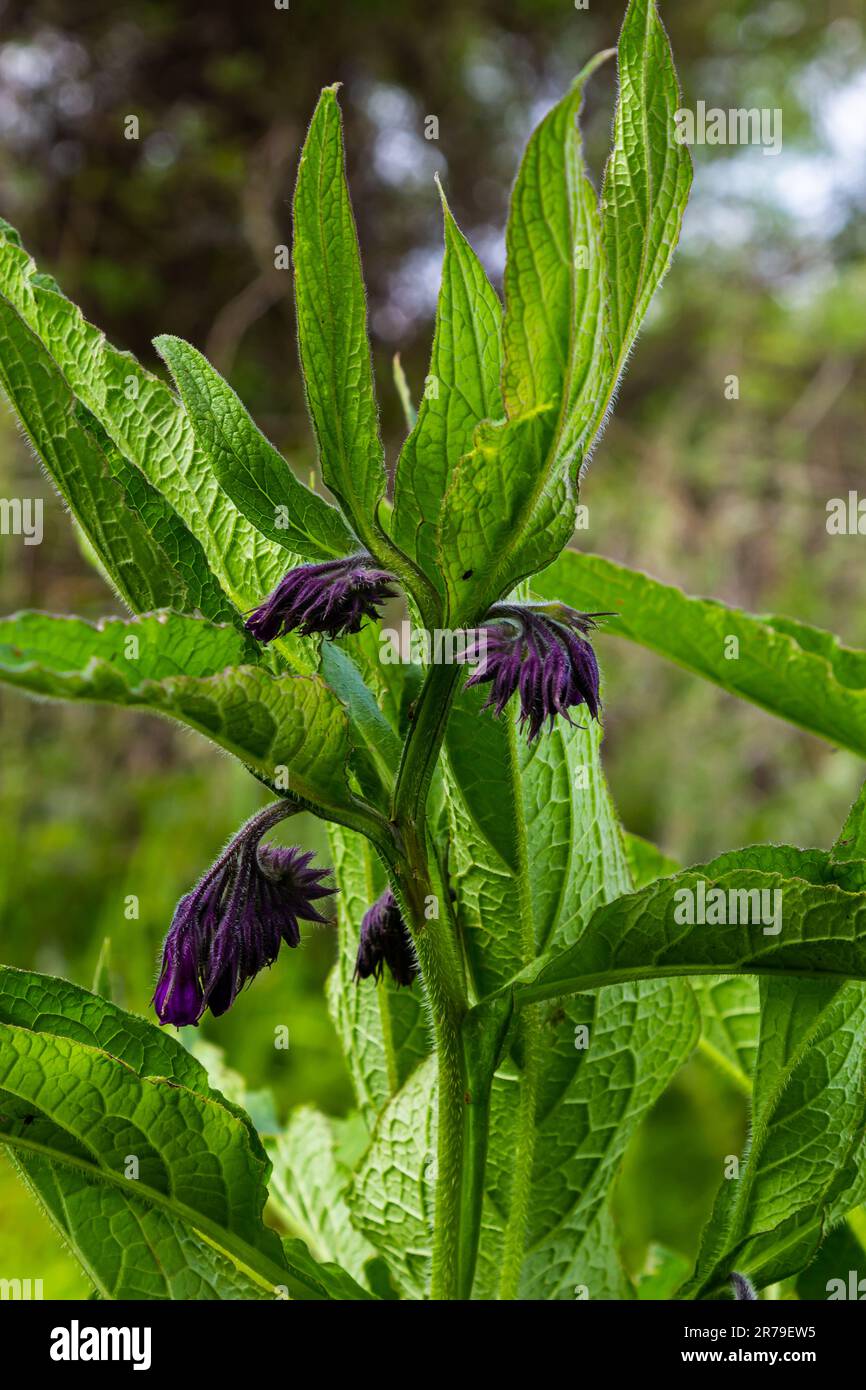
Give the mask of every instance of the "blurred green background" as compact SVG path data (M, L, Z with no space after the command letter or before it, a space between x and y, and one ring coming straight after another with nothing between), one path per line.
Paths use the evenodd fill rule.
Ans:
M175 0L0 1L0 213L19 228L29 249L112 339L157 368L151 337L162 331L190 338L228 375L267 434L306 472L314 464L297 363L290 275L274 268L274 248L290 241L289 202L299 146L320 86L340 80L388 458L392 467L404 434L390 359L399 350L414 393L423 386L442 251L434 173L439 171L455 214L498 283L508 192L527 133L592 52L616 43L622 0L509 0L304 3L280 11L268 0L189 7ZM648 322L582 492L590 520L584 544L700 593L833 628L851 645L866 646L866 614L858 589L861 538L827 536L826 502L858 487L862 475L866 325L866 43L859 0L671 0L662 4L688 104L781 108L785 144L777 158L756 148L698 147L696 181L680 255ZM91 983L103 941L110 938L114 997L145 1013L161 940L176 902L260 799L259 788L196 737L124 712L41 705L0 696L0 959ZM607 636L598 641L606 682L606 766L625 824L685 863L755 840L829 844L863 776L856 761ZM693 1252L726 1155L739 1149L747 1129L744 1101L700 1061L692 1062L645 1124L628 1156L617 1205L628 1259L638 1269L652 1240ZM272 1088L279 1114L304 1099L338 1113L351 1098L321 990L335 947L323 929L244 994L229 1016L201 1029L255 1088ZM35 548L11 536L0 540L0 605L102 616L118 605L81 553L62 509L5 409L0 412L0 496L45 497L45 541ZM48 1297L85 1297L85 1281L0 1157L0 1273L23 1276L38 1268ZM610 65L593 79L586 116L589 156L598 180L608 143L615 82ZM271 1045L276 1024L290 1026L288 1053ZM125 116L139 116L140 139L124 139ZM309 821L302 834L324 850L322 828ZM429 115L439 118L438 140L423 137ZM739 378L739 399L725 398L730 375Z

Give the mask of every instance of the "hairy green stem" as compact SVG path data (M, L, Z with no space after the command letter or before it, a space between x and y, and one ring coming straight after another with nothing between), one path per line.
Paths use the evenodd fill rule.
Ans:
M460 1297L458 1272L461 1195L463 1176L467 1086L461 1032L468 1007L463 964L451 914L449 895L433 846L410 834L402 838L402 853L389 855L392 886L403 913L412 930L434 1026L437 1062L438 1101L437 1177L431 1288L432 1299L454 1299Z
M434 1024L438 1072L438 1152L431 1291L432 1299L455 1299L461 1296L460 1276L464 1153L467 1137L466 1108L470 1102L461 1030L469 1005L463 960L452 915L449 889L425 824L427 795L444 736L450 706L461 670L460 666L434 665L429 670L418 702L412 729L405 745L395 787L392 818L396 849L391 867L397 878L395 890L406 908L422 970Z

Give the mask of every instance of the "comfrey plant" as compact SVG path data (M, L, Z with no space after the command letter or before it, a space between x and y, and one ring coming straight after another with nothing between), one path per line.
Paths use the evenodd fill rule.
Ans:
M108 344L5 230L0 247L0 373L9 401L131 617L99 623L25 612L0 623L0 675L33 695L123 704L180 720L238 758L272 795L180 902L167 935L149 1021L58 978L0 970L0 1138L101 1295L119 1298L631 1298L634 1288L620 1260L609 1198L628 1140L697 1045L753 1096L749 1151L728 1164L694 1269L667 1265L641 1282L647 1297L745 1298L799 1272L866 1194L866 801L859 801L831 851L755 846L684 871L620 828L599 764L601 705L596 651L614 636L633 640L832 742L866 753L866 656L794 621L756 617L684 594L596 556L569 551L581 481L650 301L672 258L691 181L690 158L674 131L680 100L671 54L652 0L630 0L618 47L619 95L600 200L584 170L578 114L593 60L532 136L516 180L508 223L504 308L444 202L445 255L428 390L411 424L387 495L336 89L323 91L301 157L294 203L294 271L300 357L323 478L337 506L301 484L202 354L172 336L155 340L179 393ZM260 1136L246 1111L217 1091L171 1027L227 1011L255 976L336 911L338 947L328 1000L358 1100L350 1130L305 1106L278 1135ZM420 629L474 632L478 662L383 662L377 634L382 604L401 594ZM331 866L267 841L277 824L302 808L329 822ZM772 934L750 903L780 893ZM684 891L701 910L682 913Z

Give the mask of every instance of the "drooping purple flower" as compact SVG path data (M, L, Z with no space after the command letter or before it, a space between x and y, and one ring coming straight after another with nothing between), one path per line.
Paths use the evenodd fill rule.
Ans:
M260 642L267 643L285 633L296 630L303 635L321 634L333 638L360 631L364 617L379 618L379 605L396 595L391 586L395 576L377 567L370 555L363 554L322 563L301 565L290 571L280 582L269 596L247 619L245 626Z
M362 921L354 978L356 982L372 977L381 981L386 964L397 986L410 986L418 973L418 965L408 932L391 889L387 888L365 914Z
M758 1297L752 1284L746 1277L734 1271L730 1276L735 1301L757 1301Z
M208 1007L215 1016L228 1011L243 986L277 958L282 942L294 948L300 943L299 919L317 922L327 921L312 904L336 891L323 882L328 871L309 868L313 855L296 849L261 845L263 835L295 810L291 805L281 801L254 816L240 831L194 889L179 901L164 945L161 970L153 1001L160 1022L178 1025L196 1024Z
M537 737L547 718L551 729L558 714L573 724L568 710L585 704L592 718L599 718L599 672L595 654L585 635L597 627L596 619L613 615L580 613L561 603L541 605L497 603L489 611L466 657L479 666L467 682L467 687L490 682L491 691L483 707L500 716L513 693L519 692L521 729L527 726L529 743Z

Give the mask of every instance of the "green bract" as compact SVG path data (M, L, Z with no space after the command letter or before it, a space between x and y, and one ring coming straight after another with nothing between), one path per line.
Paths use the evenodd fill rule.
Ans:
M425 628L472 629L505 597L619 615L610 630L843 747L866 753L866 655L789 619L753 616L684 594L599 557L568 552L582 479L648 307L673 257L691 181L690 156L673 135L679 92L669 45L652 0L630 0L618 47L619 99L600 198L585 169L579 119L584 88L606 53L591 61L532 136L515 183L508 223L504 305L443 200L445 255L427 388L416 415L403 376L397 376L410 426L388 500L360 258L348 189L336 87L322 92L301 156L294 202L294 273L300 359L322 476L337 506L300 482L224 380L195 348L172 336L155 339L177 391L114 348L31 260L8 224L0 231L0 379L14 411L130 617L91 622L30 612L0 620L0 679L36 696L127 705L180 720L235 757L272 791L326 820L339 895L336 957L327 1000L356 1094L356 1113L338 1122L304 1106L263 1142L230 1075L215 1090L201 1062L155 1025L63 980L0 968L0 1139L103 1298L540 1299L725 1296L735 1269L761 1288L803 1270L827 1232L866 1198L866 799L857 804L831 852L758 845L685 870L621 829L600 764L600 729L566 722L527 745L512 705L495 721L455 661L384 662L374 628L326 642L290 634L261 646L243 623L294 567L345 560L396 581ZM621 1264L609 1199L629 1139L697 1045L753 1097L752 1136L739 1183L723 1183L693 1272L673 1255L636 1290ZM412 937L422 976L411 989L353 978L361 917L389 884ZM695 901L716 903L716 916L688 916ZM263 1219L268 1197L288 1237ZM744 918L717 904L759 904ZM730 636L741 643L738 662L723 657Z

